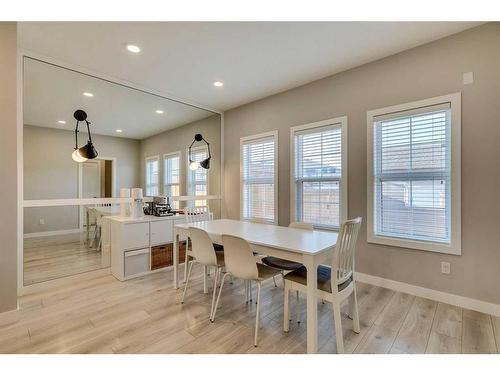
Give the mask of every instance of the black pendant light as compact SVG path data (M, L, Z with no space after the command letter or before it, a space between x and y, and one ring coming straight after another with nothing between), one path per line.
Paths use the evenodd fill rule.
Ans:
M189 159L189 166L191 170L195 170L199 167L201 166L203 168L208 170L210 167L211 152L209 143L205 140L201 134L196 134L193 141L189 147L188 155ZM195 161L192 160L192 147L195 142L201 142L199 141L203 141L207 144L208 150L208 157L205 159L199 162Z
M80 163L90 159L95 159L98 155L98 153L94 146L92 142L90 128L90 123L87 119L87 115L85 111L81 110L76 110L74 113L74 117L77 121L75 131L75 146L74 151L72 155L73 160ZM88 134L88 140L86 145L82 147L78 148L78 134L79 122L82 122L85 121L87 126Z

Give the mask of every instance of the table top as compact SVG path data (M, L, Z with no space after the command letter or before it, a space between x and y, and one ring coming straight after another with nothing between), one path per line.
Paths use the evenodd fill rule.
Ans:
M305 254L317 254L331 250L336 244L338 236L336 232L315 231L264 224L236 220L220 219L221 220L203 221L186 224L178 224L174 227L186 229L190 227L196 227L205 230L210 236L221 236L223 233L240 237L252 244Z

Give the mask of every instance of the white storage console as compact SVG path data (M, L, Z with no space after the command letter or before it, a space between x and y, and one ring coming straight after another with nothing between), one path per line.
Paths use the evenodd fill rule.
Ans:
M148 216L136 219L113 216L106 217L110 224L106 229L110 231L109 235L111 248L111 272L118 280L122 281L147 274L151 272L151 247L159 245L171 244L173 241L173 229L174 225L186 222L183 215L162 217Z

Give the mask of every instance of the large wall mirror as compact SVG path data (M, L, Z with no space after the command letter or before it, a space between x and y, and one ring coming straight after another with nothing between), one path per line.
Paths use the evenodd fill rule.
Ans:
M210 111L29 57L23 57L23 169L24 201L41 201L45 200L118 197L122 188L142 187L145 195L185 196L206 195L221 196L221 115ZM111 258L94 239L95 216L89 215L93 206L72 205L52 206L48 203L40 203L38 207L24 207L24 234L23 273L25 286L50 280L109 267ZM87 113L94 146L98 152L98 157L83 163L76 163L71 157L75 144L75 120L72 115L79 108ZM210 143L211 159L210 168L191 170L188 164L188 149L196 134L202 134L204 139ZM171 202L175 208L182 210L185 205L208 204L215 217L221 216L221 201L214 199ZM207 150L204 141L193 144L193 158L200 160L206 157ZM84 145L88 137L86 126L80 126L78 145Z

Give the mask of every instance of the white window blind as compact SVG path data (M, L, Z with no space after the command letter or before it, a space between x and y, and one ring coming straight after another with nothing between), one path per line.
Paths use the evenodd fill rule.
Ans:
M150 157L146 159L146 196L154 196L159 195L159 189L158 191L159 183L159 157Z
M451 114L449 103L398 113L375 117L373 134L374 224L375 235L422 241L428 241L449 244L451 239Z
M242 169L241 178L241 192L242 196L241 213L242 218L247 220L258 219L265 219L270 222L275 223L275 185L276 141L275 136L266 136L266 137L251 139L242 141L241 146Z
M180 154L164 155L164 194L169 197L178 196L180 195ZM179 207L179 201L172 201L171 199L170 203L173 208L178 209Z
M336 228L340 227L341 213L341 203L342 155L342 129L341 124L335 124L298 131L294 133L295 169L295 214L296 220L312 224L317 227Z
M189 182L189 195L197 196L200 195L208 195L208 170L201 167L199 167L194 171L190 169L188 164ZM192 161L200 162L208 157L208 150L206 147L192 149L192 153L191 155ZM195 206L206 206L208 201L204 200L195 200L194 202Z

